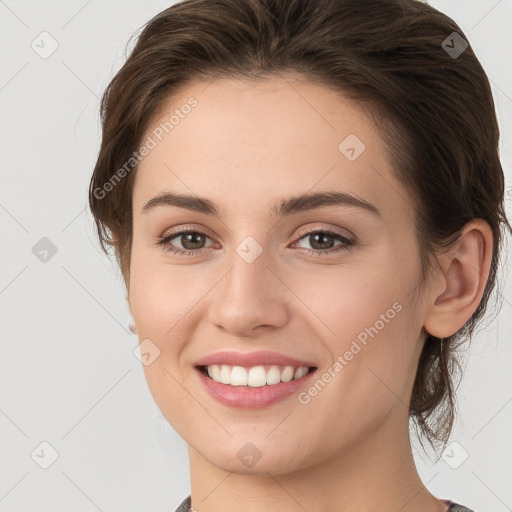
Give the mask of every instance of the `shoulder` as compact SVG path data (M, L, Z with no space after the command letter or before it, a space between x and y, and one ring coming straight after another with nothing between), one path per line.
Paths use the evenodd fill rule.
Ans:
M191 506L191 497L190 495L185 498L176 510L175 512L189 512L189 510Z

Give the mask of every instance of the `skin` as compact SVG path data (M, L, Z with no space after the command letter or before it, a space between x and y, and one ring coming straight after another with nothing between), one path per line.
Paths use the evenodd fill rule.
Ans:
M429 287L420 295L420 262L409 196L394 177L386 149L375 127L358 105L323 86L304 83L298 76L284 75L259 82L228 79L191 83L167 100L152 121L146 134L193 96L199 103L144 159L138 169L133 191L133 239L127 298L140 341L148 338L160 349L160 355L144 369L149 388L164 416L189 445L192 506L200 512L247 510L288 512L337 510L347 512L366 510L440 512L448 508L425 488L415 468L408 432L408 406L418 361L427 332L445 338L460 329L478 306L490 269L492 233L486 222L474 218L450 252L439 256L440 266L429 277ZM366 327L372 326L396 301L403 307L307 405L299 403L296 393L267 408L256 410L233 409L214 400L201 386L193 364L201 357L225 349L246 352L268 349L315 363L321 375ZM332 205L278 219L269 212L277 200L306 192L348 191L378 207L381 217L354 206ZM221 219L174 206L160 206L142 214L144 203L168 190L205 197L219 207ZM195 255L181 256L164 251L156 242L172 228L191 227L207 234ZM327 255L308 256L307 249L319 250L310 236L297 234L302 227L334 230L357 241L347 249ZM337 148L349 134L356 134L366 148L356 160L350 162ZM249 264L235 250L248 235L258 241L264 252ZM248 469L236 455L248 441L261 451L261 460ZM180 235L167 244L191 249ZM342 241L330 237L324 247L337 248Z

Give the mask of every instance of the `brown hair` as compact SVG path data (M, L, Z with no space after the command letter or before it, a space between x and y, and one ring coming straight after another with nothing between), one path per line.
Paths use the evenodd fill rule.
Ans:
M363 106L376 123L388 149L396 176L409 192L416 211L416 227L422 267L421 288L433 266L437 251L450 247L468 221L478 217L488 222L493 232L493 253L489 278L480 305L462 329L442 341L428 334L419 361L410 404L410 416L434 449L441 442L446 447L455 418L454 379L461 369L454 352L467 337L470 341L476 324L483 315L495 284L502 237L502 224L512 231L504 211L504 178L498 152L499 132L489 80L462 31L454 21L427 4L417 0L183 0L155 16L145 25L128 59L109 84L100 103L103 133L99 154L90 185L89 200L103 251L112 246L128 287L132 229L132 190L137 165L132 161L133 171L125 166L139 146L149 123L161 104L192 80L226 77L259 79L291 71L314 83L330 87Z

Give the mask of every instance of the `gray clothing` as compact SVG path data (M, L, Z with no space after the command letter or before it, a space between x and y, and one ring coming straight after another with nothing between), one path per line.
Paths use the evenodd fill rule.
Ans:
M474 512L466 507L462 505L452 502L448 500L446 504L450 504L449 512ZM191 496L189 495L178 507L175 512L189 512L191 505Z

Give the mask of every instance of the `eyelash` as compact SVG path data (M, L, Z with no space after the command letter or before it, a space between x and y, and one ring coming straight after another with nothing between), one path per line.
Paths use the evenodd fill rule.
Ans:
M314 228L312 229L304 230L300 232L297 242L309 235L320 233L334 237L341 241L343 243L336 247L326 250L302 249L307 255L316 257L322 255L331 254L350 249L355 244L354 240L329 229L322 229ZM185 234L197 234L204 235L209 238L208 234L197 229L184 229L159 238L156 244L165 251L183 256L190 256L202 253L209 248L205 248L196 250L191 250L179 249L168 244L173 239Z

